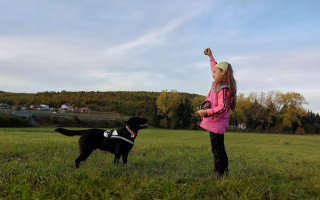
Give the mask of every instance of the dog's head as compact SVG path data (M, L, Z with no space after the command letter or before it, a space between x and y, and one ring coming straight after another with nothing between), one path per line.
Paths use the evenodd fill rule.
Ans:
M148 124L147 125L148 120L147 118L133 117L132 117L127 121L127 125L133 132L137 133L139 129L147 128Z

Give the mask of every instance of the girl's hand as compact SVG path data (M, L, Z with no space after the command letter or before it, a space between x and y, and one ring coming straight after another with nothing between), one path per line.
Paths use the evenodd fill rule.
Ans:
M211 59L213 59L212 52L210 48L206 48L204 52L205 56L206 55Z
M201 117L205 117L207 113L206 110L198 110L197 112Z

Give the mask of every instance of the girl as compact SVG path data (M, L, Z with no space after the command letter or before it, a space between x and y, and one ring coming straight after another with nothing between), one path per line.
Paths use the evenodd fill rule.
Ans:
M214 170L215 174L221 179L224 175L228 175L228 159L224 144L224 135L226 128L228 124L229 114L229 108L234 109L236 105L236 82L233 76L233 71L231 66L228 62L223 62L216 64L216 62L212 55L210 48L205 49L205 54L209 56L210 59L211 69L214 81L213 80L212 86L206 99L208 101L210 101L211 105L209 109L205 110L200 110L196 112L203 118L200 125L203 129L208 130L210 134L211 145L215 163Z

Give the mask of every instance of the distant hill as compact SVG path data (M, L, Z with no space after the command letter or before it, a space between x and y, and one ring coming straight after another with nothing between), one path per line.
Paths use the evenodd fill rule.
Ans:
M29 93L22 93L0 92L0 103L4 103L12 106L17 105L47 104L51 107L60 108L62 104L68 103L75 107L88 107L94 111L113 112L117 112L122 113L128 115L141 115L150 116L157 111L156 104L157 99L161 93L159 92L133 91L120 91L98 92L91 91L89 92L83 91L75 92L63 91L59 92L45 91L47 92ZM181 93L189 97L200 96L195 94Z

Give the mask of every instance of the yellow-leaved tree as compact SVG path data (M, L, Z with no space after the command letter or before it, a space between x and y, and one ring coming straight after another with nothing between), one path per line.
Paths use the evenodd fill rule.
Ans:
M186 103L186 98L175 90L172 90L168 92L167 90L162 90L156 102L157 106L157 114L162 118L160 121L160 126L166 128L174 128L179 127L179 123L182 123L181 118L184 116L179 116L179 108Z
M305 110L304 110L302 106L307 103L304 97L300 94L296 92L288 92L286 93L282 93L278 96L277 101L277 102L280 107L280 119L282 123L280 124L279 125L283 132L290 132L294 133L298 130L299 134L305 132L302 130L301 123L301 118L307 114Z

